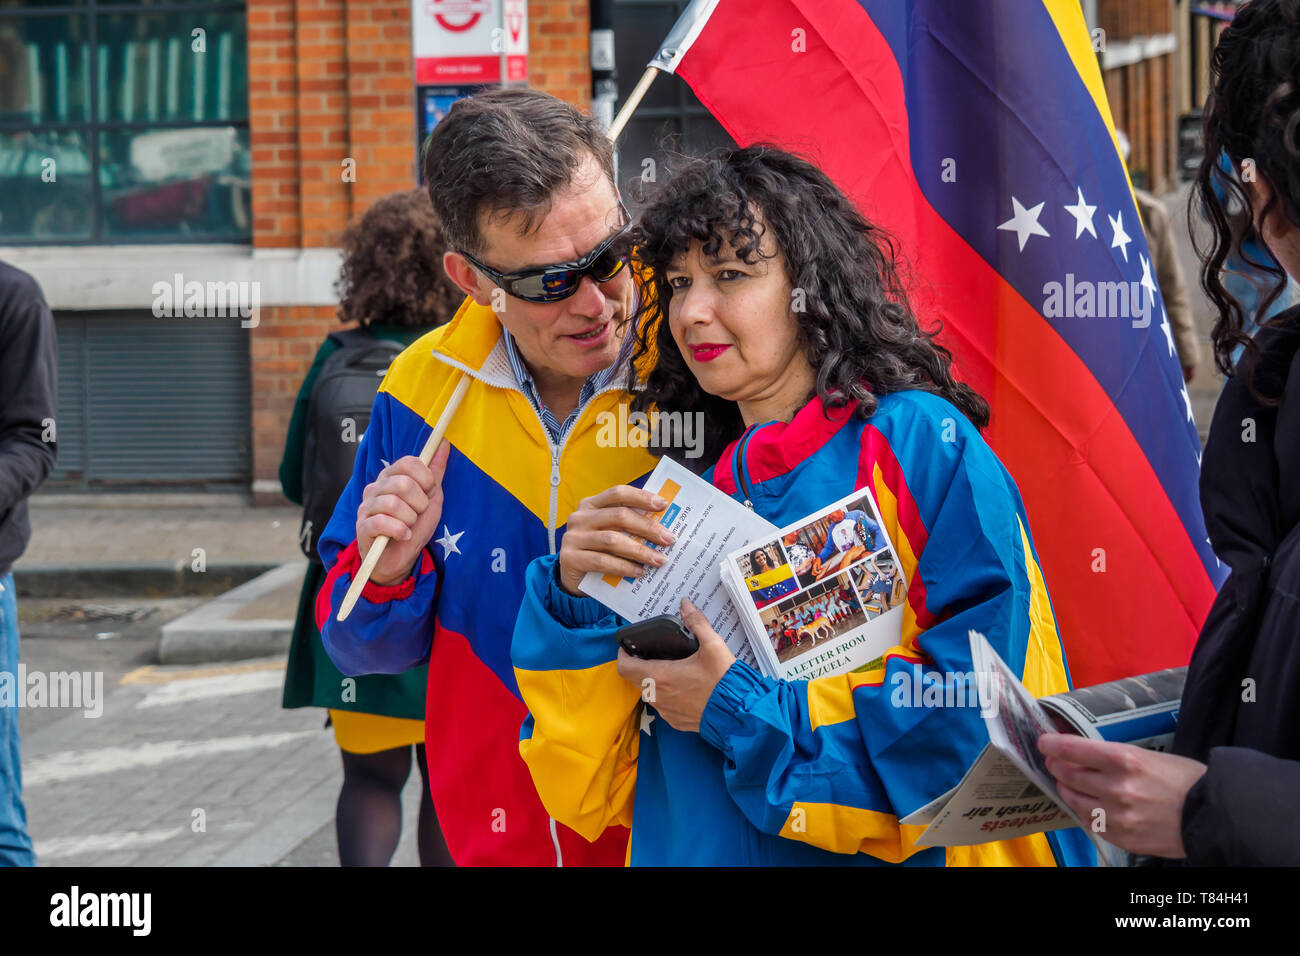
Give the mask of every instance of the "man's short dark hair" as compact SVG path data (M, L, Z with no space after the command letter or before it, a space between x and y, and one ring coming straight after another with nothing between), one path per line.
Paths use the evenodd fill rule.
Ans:
M423 148L424 178L449 247L480 256L485 250L478 217L483 213L502 216L522 215L524 232L532 230L549 211L554 195L567 187L588 155L597 161L612 185L614 181L613 146L597 121L554 96L532 89L494 89L457 101L431 133Z

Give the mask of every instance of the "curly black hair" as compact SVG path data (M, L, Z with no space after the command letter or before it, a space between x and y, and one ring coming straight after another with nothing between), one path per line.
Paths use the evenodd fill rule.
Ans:
M671 261L699 240L706 256L716 255L729 240L743 262L757 262L764 230L769 229L784 258L787 277L794 289L803 291L803 309L791 308L799 328L799 340L816 375L815 392L830 410L857 401L856 415L868 418L876 409L878 396L905 389L924 389L948 400L981 429L989 423L989 406L972 388L954 378L951 353L934 339L939 330L925 331L910 308L896 265L896 244L884 231L868 222L826 174L800 157L769 144L720 148L702 157L677 157L678 170L651 196L633 233L637 264L648 285L632 318L637 329L633 368L650 369L640 390L634 388L634 411L704 412L705 430L701 463L712 463L744 429L737 403L704 393L673 340L666 313L673 292L664 275ZM655 443L664 448L674 443L671 435L660 435ZM661 417L666 429L675 416Z
M436 327L451 319L466 296L445 273L442 262L446 244L428 192L422 189L412 189L381 198L345 230L342 242L342 268L335 287L340 299L338 317L342 323L380 324L405 327Z
M1267 178L1274 194L1261 212L1260 222L1276 208L1292 223L1300 227L1300 0L1254 0L1238 9L1231 24L1224 30L1212 56L1213 86L1203 110L1204 154L1189 201L1189 215L1201 209L1211 225L1212 244L1195 243L1201 262L1200 283L1219 312L1211 334L1217 368L1226 375L1234 374L1231 356L1238 345L1245 348L1239 368L1257 399L1275 405L1277 397L1257 394L1253 380L1261 349L1245 330L1247 319L1241 306L1222 284L1221 271L1230 254L1273 276L1276 282L1260 306L1262 313L1286 287L1286 274L1274 263L1258 263L1242 252L1242 241L1250 235L1253 222L1245 189L1237 176L1226 174L1219 164L1225 153L1237 171L1251 160L1256 178ZM1220 202L1214 186L1219 185L1228 202Z

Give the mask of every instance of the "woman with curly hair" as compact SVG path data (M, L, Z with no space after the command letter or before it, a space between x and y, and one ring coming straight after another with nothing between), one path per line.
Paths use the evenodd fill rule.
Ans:
M1219 312L1211 334L1217 367L1229 377L1217 404L1202 461L1201 503L1214 551L1232 569L1205 621L1188 669L1172 754L1049 734L1040 743L1064 799L1078 810L1105 809L1110 841L1133 852L1199 866L1300 864L1300 829L1294 820L1300 785L1300 448L1300 307L1290 308L1263 323L1254 339L1248 334L1253 318L1225 289L1220 273L1226 259L1241 256L1243 238L1255 233L1281 268L1272 270L1275 293L1300 275L1300 0L1255 0L1239 8L1212 55L1214 83L1203 112L1205 150L1190 204L1207 210L1213 242L1201 250L1201 283ZM1226 192L1249 216L1239 220L1219 197ZM1226 154L1236 175L1225 174L1218 157Z
M592 839L613 822L632 826L631 864L1074 865L1094 860L1082 831L1070 830L949 849L916 847L921 828L900 821L955 786L988 741L978 707L915 707L895 689L920 671L939 685L972 671L969 632L981 631L1036 695L1068 689L1064 656L1017 487L979 433L990 417L987 404L954 374L951 357L911 311L896 271L894 248L819 168L780 149L759 145L687 160L645 209L638 224L637 253L652 285L638 317L637 363L652 370L633 386L633 406L669 423L703 412L708 481L777 525L790 524L838 499L871 494L909 581L900 642L873 669L818 677L810 656L809 680L774 680L735 658L698 609L683 599L682 617L701 643L696 655L681 661L642 661L619 651L613 634L623 622L577 588L587 571L638 577L664 557L639 541L670 545L667 534L645 514L663 505L645 490L618 485L585 502L570 516L558 555L533 561L511 653L530 716L520 748L544 802L557 818Z
M291 642L283 696L283 707L327 706L341 754L344 775L335 817L341 866L387 866L396 848L401 832L401 792L410 772L413 745L424 782L417 843L424 866L453 865L442 837L428 787L423 727L427 665L403 674L345 678L327 657L312 609L326 574L318 557L308 564ZM340 297L339 320L365 330L371 337L405 346L452 317L463 297L441 268L445 243L427 191L418 189L382 198L344 232L342 244L343 262L337 288ZM292 502L303 504L303 458L308 429L308 408L315 384L329 357L343 346L333 337L325 338L297 394L279 473L283 492Z

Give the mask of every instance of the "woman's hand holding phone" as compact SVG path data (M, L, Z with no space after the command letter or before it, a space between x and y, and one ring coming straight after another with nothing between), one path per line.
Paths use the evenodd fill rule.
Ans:
M667 507L667 502L653 493L627 485L618 485L580 503L577 509L569 516L559 552L560 586L570 594L578 595L580 582L587 572L610 573L623 577L640 577L647 566L660 567L668 560L664 556L641 542L645 540L666 546L675 542L675 536L651 515Z

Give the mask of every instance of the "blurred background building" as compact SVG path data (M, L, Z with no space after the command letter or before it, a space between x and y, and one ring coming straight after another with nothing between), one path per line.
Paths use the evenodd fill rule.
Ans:
M1116 126L1126 131L1132 145L1130 168L1135 185L1161 195L1176 189L1180 180L1192 177L1200 159L1199 107L1209 91L1209 56L1219 32L1231 18L1235 3L1186 0L1083 0L1085 17L1094 29L1094 46L1098 51L1105 86Z
M379 197L418 183L418 144L456 98L502 82L542 89L607 118L624 99L686 3L672 0L255 0L242 3L166 0L0 0L0 257L36 275L56 313L60 344L59 466L46 491L232 490L266 503L281 501L276 474L292 400L320 340L335 323L337 244L345 225ZM1234 6L1178 0L1082 0L1085 17L1105 38L1095 43L1113 113L1132 141L1134 181L1165 194L1198 162L1195 108L1205 97L1211 42ZM660 76L620 140L621 180L641 174L645 158L661 160L663 139L688 152L730 141L682 81ZM224 283L256 292L257 323L227 310L221 317L157 315L161 285L178 290L190 281Z

